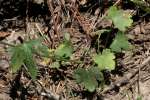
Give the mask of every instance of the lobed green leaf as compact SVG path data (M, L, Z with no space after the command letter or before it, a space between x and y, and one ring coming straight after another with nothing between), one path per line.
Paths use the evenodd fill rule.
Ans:
M108 14L106 18L111 19L116 28L117 28L121 31L125 31L127 27L131 26L133 22L134 21L130 18L132 17L130 14L126 13L122 10L118 10L116 6L114 6L110 7L110 9L108 10Z
M75 70L74 74L74 78L75 78L77 83L81 83L85 88L86 89L90 92L96 91L95 90L98 86L98 81L103 81L103 75L97 67L93 67L88 70L82 69L84 68L79 68L76 70Z
M11 60L11 64L10 65L13 73L16 73L21 67L21 65L23 65L25 57L24 55L24 51L23 48L22 48L18 46L16 47L11 48L11 54L12 52Z
M110 49L106 49L104 50L103 50L102 54L98 54L93 57L95 58L93 58L95 63L99 65L97 66L101 69L99 70L106 70L104 69L110 70L110 71L115 69L115 60L114 62L115 57L114 53L111 52Z
M119 52L123 51L121 50L126 50L130 49L131 45L128 41L128 40L124 33L120 32L118 32L115 38L110 46L111 50L118 53Z
M70 42L68 41L65 42L59 45L59 47L55 50L54 55L59 58L68 58L72 55L73 51L73 48Z

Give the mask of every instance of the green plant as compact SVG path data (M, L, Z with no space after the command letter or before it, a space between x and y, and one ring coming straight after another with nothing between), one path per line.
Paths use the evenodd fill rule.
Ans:
M54 56L57 58L62 60L63 59L69 58L72 54L73 52L73 48L70 42L71 41L65 40L63 43L58 46L58 49L57 47L54 53Z
M73 51L72 45L71 45L70 41L69 34L66 33L65 36L65 38L62 44L61 44L54 50L49 50L49 48L45 45L42 44L41 40L31 40L22 44L20 44L14 47L12 47L10 51L12 55L11 58L11 68L13 73L16 73L21 67L22 66L26 68L30 75L33 80L35 80L38 72L35 60L34 55L37 55L41 57L45 57L49 59L53 59L55 61L50 65L54 68L59 68L60 66L59 60L60 61L64 61L70 57Z
M106 17L108 19L112 20L113 23L115 27L119 29L119 30L124 32L125 31L127 27L131 26L132 22L133 22L131 18L132 16L128 13L127 13L122 10L118 10L116 6L113 6L109 8L108 13Z
M136 6L144 11L149 14L150 12L150 2L149 1L141 0L131 0Z
M96 54L93 58L94 61L98 66L100 70L106 70L104 69L110 70L110 71L115 69L115 60L114 62L115 56L113 52L112 53L110 49L104 49L102 53L100 54Z
M115 37L109 48L104 48L102 52L99 52L99 51L93 56L90 57L93 59L93 66L92 66L88 69L78 68L78 69L74 71L74 79L76 79L77 83L81 83L85 88L86 89L91 92L95 91L95 89L105 81L103 75L102 71L104 70L108 70L110 71L114 70L116 65L115 60L115 53L123 52L121 51L124 50L129 50L130 48L130 44L127 39L125 35L126 28L131 27L132 23L131 15L126 13L122 10L119 10L116 6L112 6L108 11L107 16L103 17L105 18L112 21L114 26L115 29L116 27L119 31L115 34ZM48 57L48 59L52 59L52 62L50 66L53 68L59 68L62 61L68 61L71 56L73 52L73 48L71 43L70 40L70 35L66 32L64 36L64 41L55 49L51 50L41 43L41 41L37 40L31 40L29 41L14 47L12 47L12 54L11 61L12 71L14 72L18 71L21 67L23 65L24 65L31 76L32 79L35 80L37 75L38 70L37 69L35 59L34 60L35 55L38 55L42 57ZM107 31L109 33L108 29L103 29L101 30L95 32L97 33L94 33L99 35L98 39L100 38L101 34L102 34Z
M118 53L116 52L121 52L123 50L128 50L131 46L131 44L129 43L127 38L123 32L119 31L113 41L111 45L110 46L110 47L112 51Z
M140 95L139 95L136 100L142 100L142 96Z
M35 80L37 75L37 70L38 72L35 61L34 60L34 54L37 54L41 56L47 56L48 54L48 48L39 41L41 40L32 40L27 42L26 42L22 44L20 44L14 47L12 47L10 51L12 55L11 58L11 64L12 72L14 73L18 71L21 67L23 65L24 65L31 76L32 79Z
M72 55L73 51L73 49L72 45L70 41L70 35L67 33L64 34L64 39L63 43L62 43L54 50L53 51L52 57L53 56L52 58L54 62L50 65L52 69L53 68L57 68L57 70L60 66L60 63L58 62L64 61L68 61L69 60L71 55Z
M131 48L131 44L129 43L127 38L124 33L126 29L127 28L131 26L133 21L132 21L131 17L132 17L131 15L126 13L122 10L120 10L115 6L111 6L113 7L110 7L107 13L107 17L106 15L105 18L112 21L114 26L114 28L118 28L119 31L117 33L111 44L109 49L107 48L102 51L102 53L98 53L93 56L92 58L94 62L94 64L98 64L94 67L92 65L90 69L87 70L82 68L77 69L74 73L75 78L77 82L77 83L81 83L88 91L93 92L97 88L99 83L103 83L105 81L102 72L104 70L110 70L108 71L114 70L116 65L115 62L115 53L119 53L123 51L121 50L129 50ZM101 34L103 34L104 33L100 31L96 31L97 32L96 35L99 32L100 32L98 39L100 38ZM93 74L93 70L92 68L96 68L95 72ZM94 76L99 76L98 78Z
M105 79L103 79L103 74L101 72L98 67L92 67L88 70L86 70L82 68L77 68L79 69L75 70L74 75L75 80L76 78L77 83L81 83L87 90L91 92L95 91L95 88L99 87L98 86L98 81L101 82Z

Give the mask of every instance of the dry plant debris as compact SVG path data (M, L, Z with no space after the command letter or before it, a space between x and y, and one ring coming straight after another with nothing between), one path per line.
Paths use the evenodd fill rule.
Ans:
M150 58L150 27L149 10L150 2L146 0L141 1L137 0L32 0L34 1L26 0L11 1L1 0L0 3L1 7L0 8L0 99L5 100L17 99L42 100L101 100L117 100L115 99L124 100L131 99L135 100L139 98L139 100L148 100L150 97L150 89L149 84L150 70L149 66ZM14 49L11 53L10 47ZM143 9L144 6L147 9Z

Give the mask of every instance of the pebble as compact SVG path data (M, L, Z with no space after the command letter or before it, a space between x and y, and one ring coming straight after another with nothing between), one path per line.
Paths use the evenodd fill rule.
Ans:
M8 61L4 60L0 60L0 70L7 70L5 69L9 68L9 64Z

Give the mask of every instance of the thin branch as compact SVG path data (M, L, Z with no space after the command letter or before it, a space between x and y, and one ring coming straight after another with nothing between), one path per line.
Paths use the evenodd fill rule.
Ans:
M15 47L15 45L8 43L1 41L0 40L0 44L7 45L11 47Z
M145 65L149 62L150 62L150 55L148 58L144 60L141 64L137 66L138 70L137 68L133 73L129 74L128 74L125 76L120 80L116 82L112 85L107 88L100 93L104 94L112 90L116 87L120 87L125 85L130 82L130 78L131 79L139 73L139 70L143 69Z

